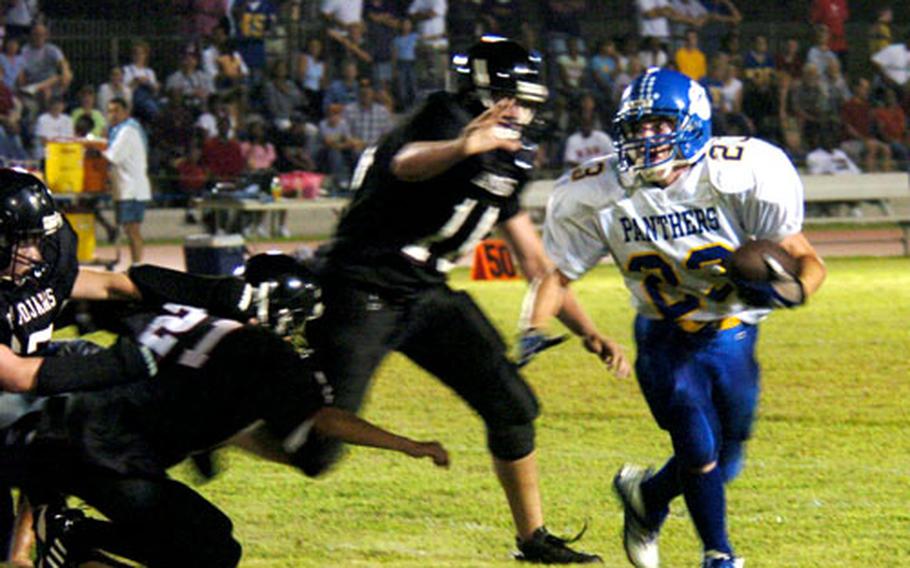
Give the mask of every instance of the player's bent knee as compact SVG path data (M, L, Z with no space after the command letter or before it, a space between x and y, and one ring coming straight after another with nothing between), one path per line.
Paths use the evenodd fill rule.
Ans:
M525 457L534 451L535 433L533 423L529 422L521 425L487 426L487 434L488 446L492 455L499 460L508 461L515 461Z

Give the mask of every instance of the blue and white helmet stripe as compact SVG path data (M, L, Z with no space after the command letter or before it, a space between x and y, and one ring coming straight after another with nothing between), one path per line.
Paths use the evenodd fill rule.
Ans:
M675 71L652 67L636 79L626 88L614 121L614 136L618 143L619 164L622 169L644 172L655 169L695 163L704 156L711 133L711 107L707 93L701 85L682 74ZM674 127L672 133L636 139L637 126L641 121L652 117L664 117L673 119ZM669 157L656 162L652 158L652 149L669 145L674 150Z

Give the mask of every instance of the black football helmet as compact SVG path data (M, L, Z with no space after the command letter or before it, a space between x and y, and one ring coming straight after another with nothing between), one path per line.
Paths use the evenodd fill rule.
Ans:
M481 104L483 108L488 108L499 98L505 96L515 98L519 103L533 108L545 103L548 97L548 90L542 81L541 72L542 58L533 54L516 42L497 36L484 36L465 54L454 55L452 62L453 68L458 80L458 94L475 97Z
M64 221L54 202L49 190L40 179L22 170L3 168L0 172L0 273L0 280L7 284L19 285L29 280L41 282L52 270L59 252L52 238L63 227ZM19 252L24 244L36 244L41 253L41 259L27 258ZM26 263L27 269L18 268Z
M317 318L321 315L323 307L320 301L321 289L311 271L292 257L284 254L262 253L253 256L247 261L244 274L245 281L256 289L256 317L261 324L282 336L292 336L306 321Z

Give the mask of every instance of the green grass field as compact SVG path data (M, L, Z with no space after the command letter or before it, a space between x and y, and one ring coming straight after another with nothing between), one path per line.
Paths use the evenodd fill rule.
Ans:
M773 315L762 327L759 351L764 373L761 409L745 470L727 493L733 542L750 567L910 566L910 259L831 259L827 284L806 308ZM232 516L245 551L242 566L512 566L513 536L506 504L489 466L481 424L455 396L400 356L391 357L376 378L365 415L380 424L415 437L440 439L450 448L454 462L448 471L395 454L365 449L353 449L333 474L317 481L230 451L222 457L228 471L215 481L198 488ZM538 357L525 374L542 401L538 440L547 523L554 532L571 533L587 521L591 522L583 547L602 554L607 566L626 566L620 540L621 514L609 487L614 472L625 460L658 465L669 455L668 439L654 425L634 379L619 381L609 375L574 341ZM602 328L631 349L629 298L615 269L604 266L575 285L578 295ZM513 339L524 283L472 283L464 271L454 274L454 285L470 290L507 337ZM697 566L700 547L681 500L676 502L662 535L662 556L667 567ZM188 480L188 471L178 467L175 475Z

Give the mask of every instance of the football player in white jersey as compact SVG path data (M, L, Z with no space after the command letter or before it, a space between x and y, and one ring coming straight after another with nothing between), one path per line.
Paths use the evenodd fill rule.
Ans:
M617 154L594 159L565 174L557 183L547 209L543 242L556 267L532 291L530 323L520 342L525 355L549 344L543 329L561 306L570 284L610 255L621 271L637 312L634 327L637 349L636 376L657 424L669 433L675 453L658 472L626 464L614 478L614 487L625 509L624 544L631 564L643 568L658 567L657 536L673 499L682 494L704 547L703 568L741 567L726 534L724 487L742 468L744 443L751 431L759 391L758 368L754 355L759 322L775 307L797 307L819 288L826 275L822 261L801 231L803 216L803 189L796 171L782 151L756 138L711 138L710 105L704 88L675 71L650 68L626 89L614 122ZM724 263L733 251L751 239L771 239L799 261L798 275L781 272L769 282L732 282L725 273ZM617 345L601 336L590 322L584 322L582 337L601 337L593 350L619 375L628 373L628 363Z

